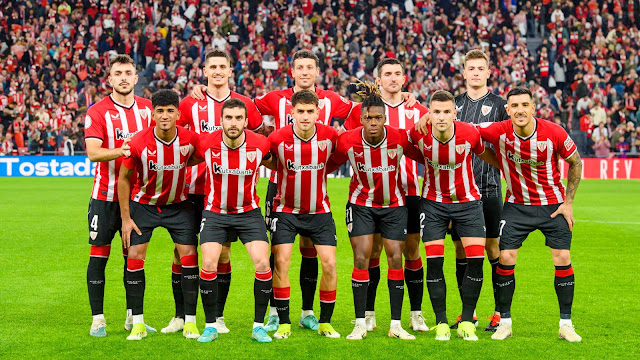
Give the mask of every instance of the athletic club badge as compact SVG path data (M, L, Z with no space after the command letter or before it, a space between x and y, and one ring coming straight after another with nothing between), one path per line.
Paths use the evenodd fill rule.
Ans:
M547 146L547 142L545 141L538 141L537 143L537 147L540 152L544 152L546 150Z
M326 140L323 140L318 142L318 146L321 151L325 151L327 146L327 144Z
M318 107L319 109L323 109L325 104L324 103L324 99L319 99Z
M98 232L94 231L90 231L90 236L92 240L95 240L98 234Z
M347 228L349 233L352 232L353 228L353 224L352 223L348 223L350 224L347 224Z
M249 161L249 162L253 162L256 158L256 151L246 152L246 156Z
M466 148L466 145L462 144L463 145L456 145L455 148L456 152L461 155L465 152Z
M414 114L415 114L415 110L413 109L408 109L410 110L405 110L405 116L410 119L413 118Z
M392 159L394 159L395 158L397 154L397 150L395 149L387 149L388 156Z
M190 150L190 145L185 145L187 146L181 146L180 148L180 152L183 156L187 156L189 154Z
M492 106L484 105L483 105L481 109L481 112L483 116L487 116L490 112L492 110Z

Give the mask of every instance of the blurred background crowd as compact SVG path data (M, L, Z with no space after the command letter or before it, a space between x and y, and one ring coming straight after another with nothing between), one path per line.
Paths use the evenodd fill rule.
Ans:
M322 61L316 85L355 99L352 81L373 79L375 65L384 57L396 57L404 63L407 79L405 88L425 104L431 92L444 88L457 94L465 91L461 70L464 53L476 47L489 54L492 64L491 91L502 96L514 85L528 85L536 96L538 117L564 125L575 140L583 156L612 157L637 157L640 149L640 85L638 81L640 37L637 24L640 13L639 0L526 1L512 0L425 1L381 0L282 0L266 1L172 0L7 0L0 2L0 105L2 154L77 154L83 151L83 125L85 109L110 93L107 77L109 58L118 53L129 54L137 63L139 79L135 94L148 97L157 89L170 87L185 97L196 83L206 84L201 65L206 53L216 47L229 52L235 62L231 89L253 98L274 90L293 86L289 69L291 56L297 49L312 49Z

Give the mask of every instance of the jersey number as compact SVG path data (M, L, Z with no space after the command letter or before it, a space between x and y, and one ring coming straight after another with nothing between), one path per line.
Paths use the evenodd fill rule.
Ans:
M98 215L94 215L90 223L90 227L94 230L92 231L97 231L98 229Z
M278 219L277 218L273 218L271 221L270 228L271 228L271 232L276 232L276 224Z
M499 236L502 236L503 229L506 224L506 221L505 220L501 220L499 223Z
M352 213L353 213L352 207L348 207L346 210L346 223L349 224L353 222L353 217Z
M200 226L200 233L202 233L206 219L207 218L202 218Z

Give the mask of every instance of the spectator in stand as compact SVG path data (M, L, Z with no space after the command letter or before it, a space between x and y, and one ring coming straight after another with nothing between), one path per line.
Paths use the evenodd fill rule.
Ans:
M598 125L602 123L606 123L607 118L607 114L605 110L602 106L600 100L595 100L594 105L589 111L590 112L593 125L597 127Z
M603 136L598 138L593 146L593 147L595 155L597 158L609 158L610 156L610 149L611 145L609 139Z
M624 137L619 137L617 145L616 143L616 148L617 156L621 158L626 158L630 148L629 144Z
M629 143L629 149L628 156L631 157L637 157L640 153L640 137L638 136L638 132L634 131L632 131L628 138L627 142Z
M14 148L14 143L12 137L12 135L9 131L2 140L1 144L0 155L12 155Z
M609 139L610 137L610 132L605 123L601 123L593 130L591 138L593 142L597 142L603 138Z
M74 146L72 140L71 140L68 132L63 133L63 153L65 156L69 156L74 155Z

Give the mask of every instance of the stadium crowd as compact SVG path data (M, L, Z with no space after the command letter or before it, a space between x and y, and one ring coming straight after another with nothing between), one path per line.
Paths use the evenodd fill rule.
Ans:
M0 5L0 124L1 154L24 153L70 153L83 150L83 125L86 109L111 91L106 80L109 58L117 53L127 53L135 60L143 89L137 94L149 98L155 89L170 88L185 96L195 84L206 82L201 67L205 54L216 47L230 53L235 62L233 90L253 98L275 89L291 87L290 58L295 50L308 47L321 58L321 72L316 85L355 99L355 79L373 80L372 72L380 58L395 57L404 63L407 76L406 89L424 104L433 91L449 88L455 95L465 91L461 71L463 56L469 49L480 48L489 54L492 62L491 90L502 96L514 85L527 84L538 100L537 116L563 125L570 131L583 156L638 156L640 145L640 85L638 79L640 38L637 24L640 8L638 0L524 1L496 1L304 0L299 1L139 0L7 0ZM541 42L534 50L530 44Z

